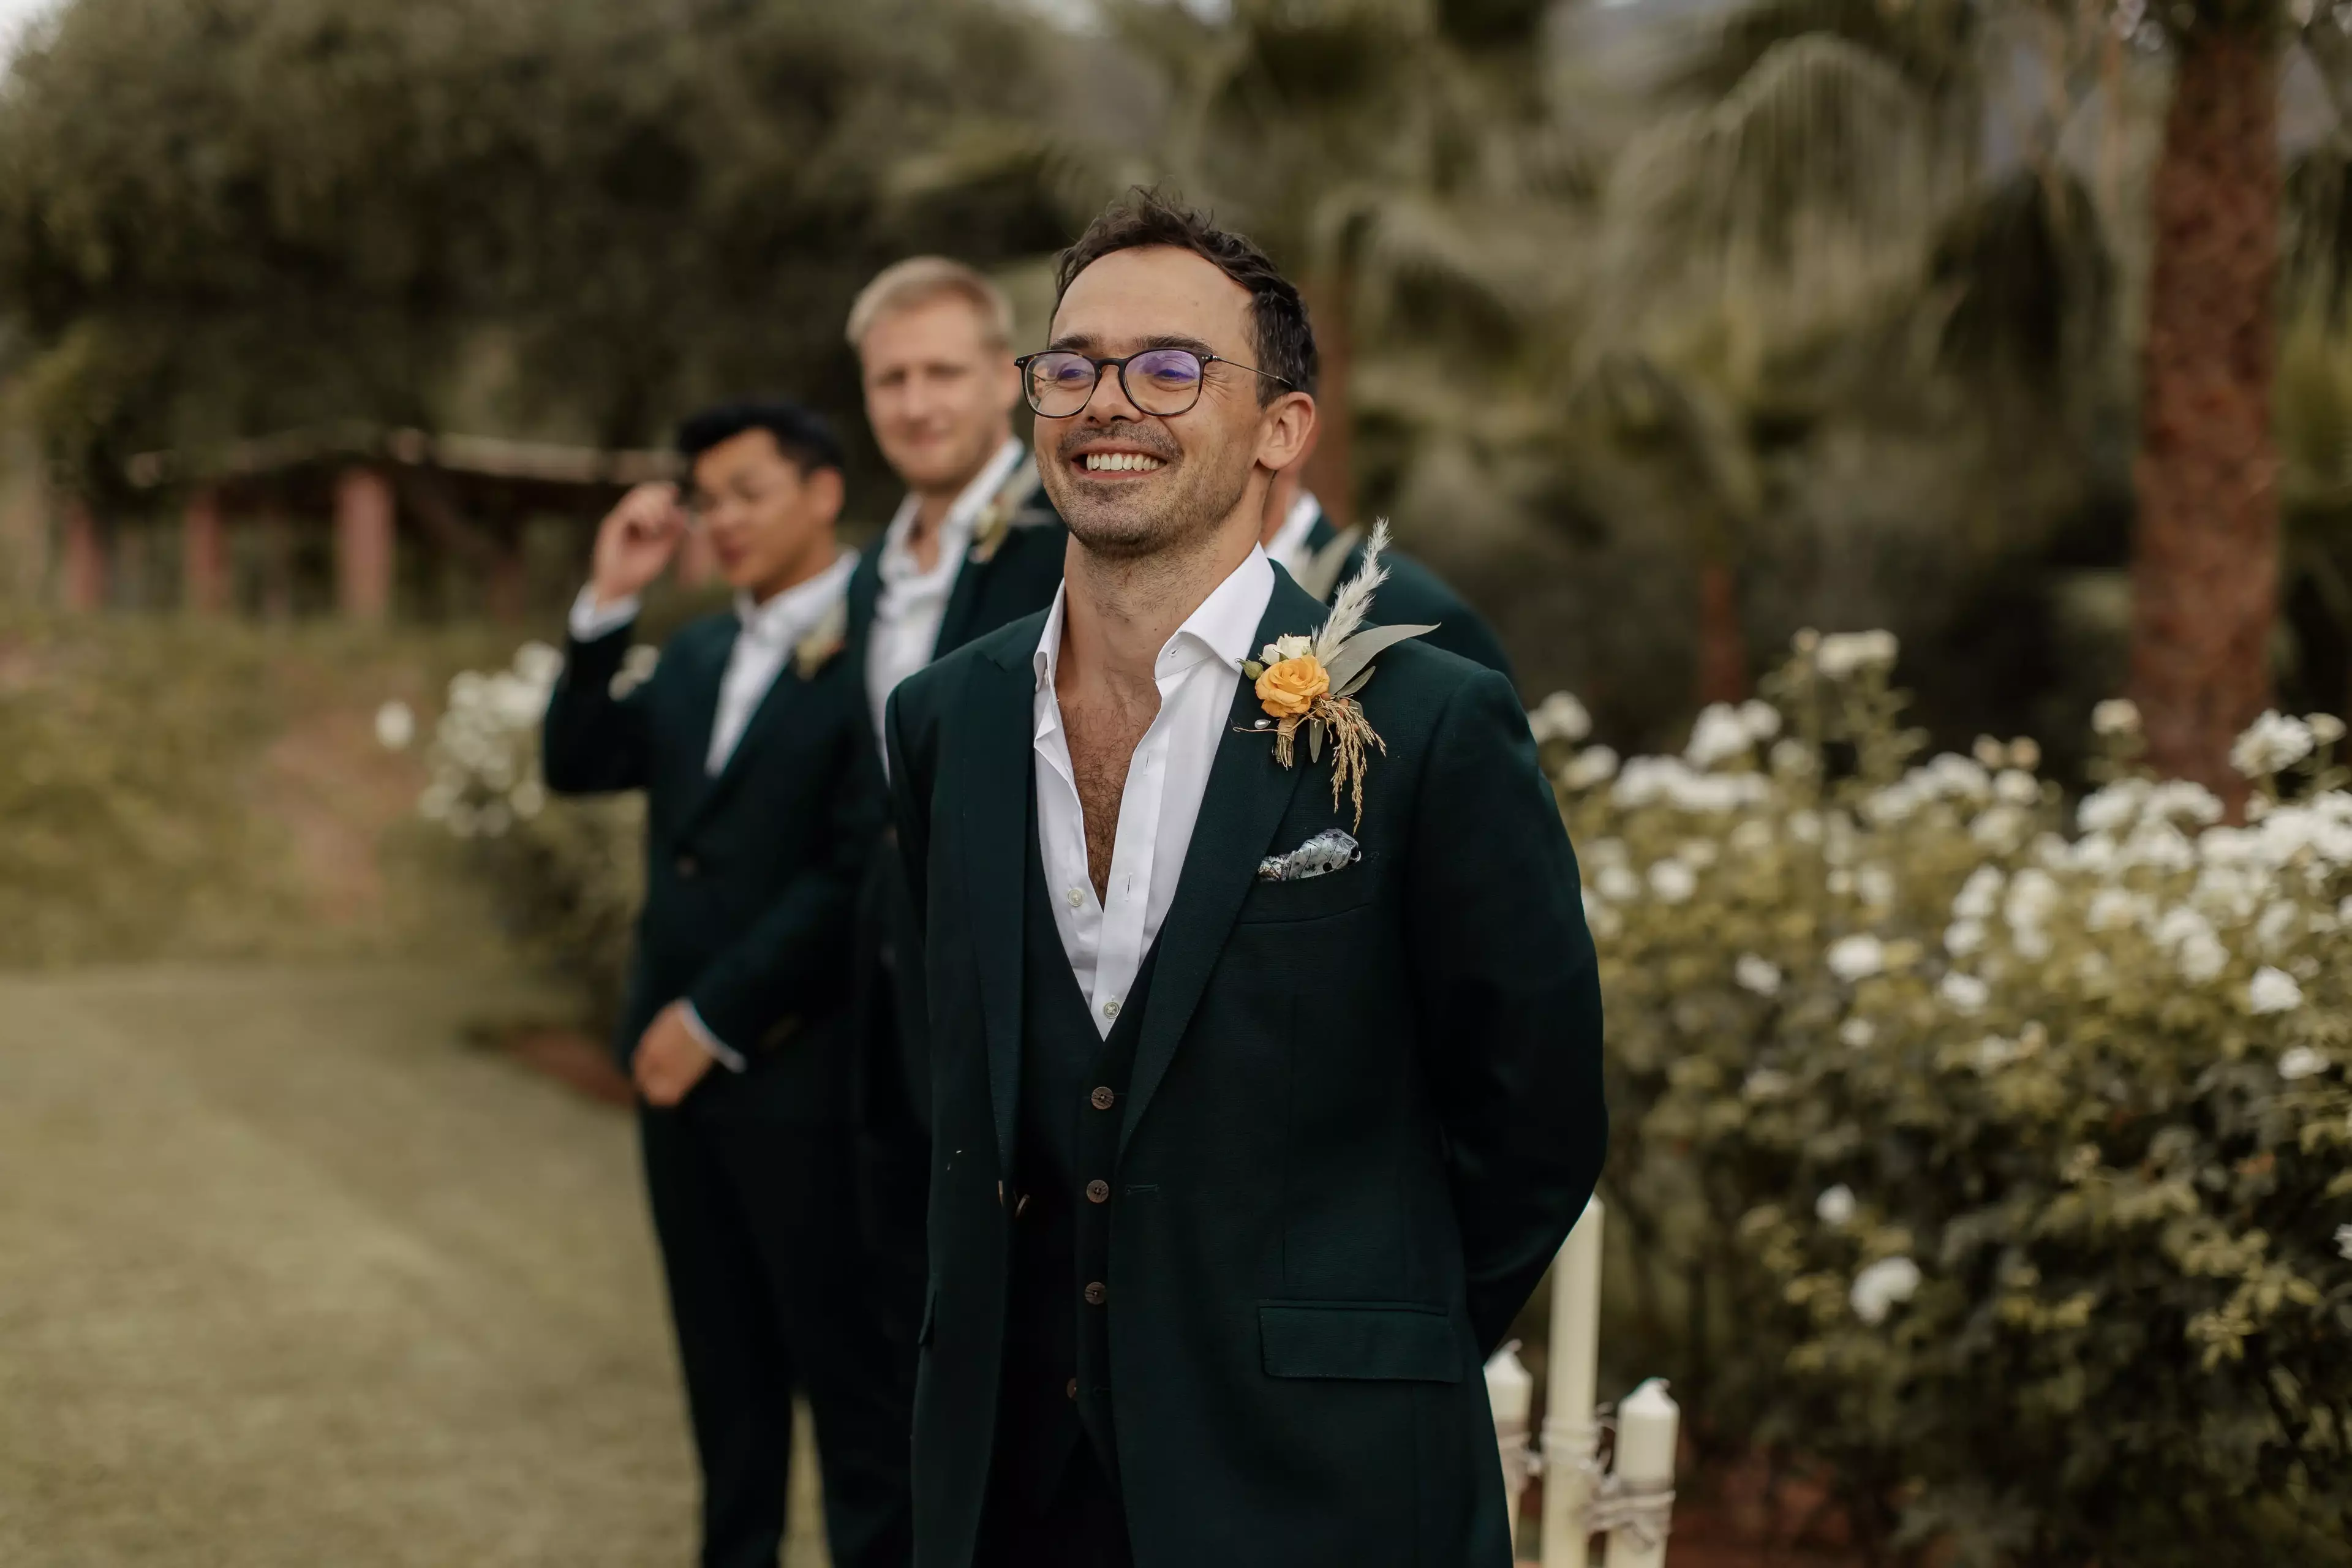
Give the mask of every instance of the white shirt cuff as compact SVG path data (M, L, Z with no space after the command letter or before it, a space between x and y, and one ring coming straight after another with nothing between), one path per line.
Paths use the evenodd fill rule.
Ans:
M718 1062L731 1071L740 1074L747 1071L748 1062L740 1054L719 1039L709 1028L690 1001L686 1001L682 1012L682 1019L688 1030Z
M640 612L640 599L635 595L626 596L609 605L599 606L593 584L583 587L572 605L569 617L569 632L579 642L595 641L618 630L634 620Z

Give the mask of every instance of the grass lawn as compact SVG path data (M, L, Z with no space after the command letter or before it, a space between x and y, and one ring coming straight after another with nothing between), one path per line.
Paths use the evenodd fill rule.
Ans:
M0 1561L18 1568L468 1568L688 1564L695 1482L629 1119L463 1038L467 1023L549 1007L508 969L355 963L339 965L165 965L0 977ZM788 1568L824 1562L805 1465Z

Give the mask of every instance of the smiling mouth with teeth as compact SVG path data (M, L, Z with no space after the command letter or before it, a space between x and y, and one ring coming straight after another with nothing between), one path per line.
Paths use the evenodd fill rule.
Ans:
M1084 468L1090 472L1148 472L1166 467L1164 460L1147 454L1125 452L1092 452L1084 455Z

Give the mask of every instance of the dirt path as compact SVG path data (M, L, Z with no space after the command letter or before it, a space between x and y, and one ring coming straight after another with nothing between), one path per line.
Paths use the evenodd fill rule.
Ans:
M320 968L155 967L0 981L0 1562L15 1568L469 1568L683 1565L690 1560L693 1482L674 1364L626 1118L460 1039L465 1022L532 1009L530 994L499 973L372 966ZM813 1508L801 1507L788 1568L821 1568Z

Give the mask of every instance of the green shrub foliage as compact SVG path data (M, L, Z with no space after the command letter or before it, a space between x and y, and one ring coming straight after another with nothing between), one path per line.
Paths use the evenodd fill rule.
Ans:
M1720 1443L1763 1446L1820 1467L1865 1542L1897 1556L1933 1547L1957 1563L2344 1562L2352 1528L2352 798L2333 759L2342 723L2266 715L2237 748L2255 793L2241 825L2204 789L2136 773L2137 715L2123 701L2099 708L2105 783L2069 811L2026 740L1918 763L1891 684L1892 637L1805 635L1761 701L1706 710L1683 756L1619 760L1583 740L1582 709L1562 695L1533 714L1579 850L1607 990L1615 1142L1607 1181L1647 1273L1701 1281L1707 1302L1669 1353L1705 1371L1692 1415Z

